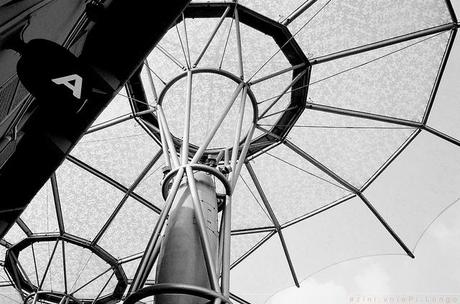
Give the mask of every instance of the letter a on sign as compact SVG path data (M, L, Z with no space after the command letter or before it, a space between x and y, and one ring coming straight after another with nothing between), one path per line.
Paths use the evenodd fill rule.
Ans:
M64 85L68 88L73 91L73 96L79 99L81 98L82 82L82 77L76 74L72 74L70 75L58 78L52 79L53 82L58 85Z

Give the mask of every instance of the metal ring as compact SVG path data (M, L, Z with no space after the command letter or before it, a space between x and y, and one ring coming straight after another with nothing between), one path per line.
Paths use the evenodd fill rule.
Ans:
M38 292L31 293L24 298L23 303L26 304L28 300L36 295L39 295L37 299L40 299L40 295L47 295L53 297L57 297L62 296L62 298L66 297L76 303L82 303L81 301L77 299L73 296L71 294L67 294L62 292L58 292L52 291L54 292L44 291L36 291Z
M226 191L226 195L230 196L232 193L232 189L230 184L226 177L219 171L218 170L208 166L200 164L190 164L192 165L187 165L185 166L190 166L193 170L206 172L214 176L222 182ZM170 171L164 178L162 184L162 194L164 199L166 200L168 196L168 193L169 189L167 188L171 179L176 175L178 171L182 166Z
M210 300L219 298L225 303L231 304L232 302L221 294L206 288L187 284L175 283L161 283L151 286L145 287L128 296L124 302L124 304L135 304L139 301L147 297L155 295L168 293L169 294L182 294L196 296Z

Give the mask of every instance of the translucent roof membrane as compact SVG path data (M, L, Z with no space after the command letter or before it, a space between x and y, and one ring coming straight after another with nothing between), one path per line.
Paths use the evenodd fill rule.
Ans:
M123 193L104 181L100 179L72 163L67 161L57 170L57 177L63 217L65 225L65 230L70 233L86 239L91 240L95 237L111 213L116 207L123 197Z
M102 238L101 237L100 246L101 246L118 258L126 257L143 251L152 232L158 215L153 211L133 199L129 199L125 203L111 224Z
M0 287L0 299L6 304L10 304L22 303L21 298L21 297L15 288L11 286L3 286L5 287Z
M373 256L407 256L401 243L416 254L424 234L439 216L452 208L459 198L460 142L458 74L460 67L459 43L456 39L438 89L437 84L453 31L443 31L355 54L322 61L323 56L449 23L451 18L444 0L379 1L350 0L282 1L240 0L237 5L232 1L223 1L233 7L244 6L277 22L279 39L290 39L288 45L302 54L288 52L269 35L257 30L244 19L240 22L241 40L237 40L234 10L230 9L214 37L210 38L220 18L187 18L171 28L147 57L140 75L147 100L130 100L124 88L100 115L50 180L45 184L0 243L0 263L5 264L5 254L30 236L41 239L20 250L18 260L30 284L49 291L63 291L66 287L80 300L108 296L115 290L122 271L130 285L164 204L161 182L169 170L158 141L157 106L160 101L172 134L178 144L182 140L185 115L187 60L193 69L190 143L198 145L204 141L239 84L246 84L248 89L242 131L244 140L257 110L255 138L263 138L264 150L250 156L242 167L232 199L231 248L231 292L251 303L263 303L276 292L309 278L321 275L341 263ZM209 148L231 148L243 92L239 92L235 102ZM2 266L0 272L0 304L22 303ZM303 84L293 89L293 79L304 72ZM291 61L307 59L312 65L293 67ZM148 276L147 285L155 282L156 264ZM141 105L151 113L140 115L137 110ZM253 141L249 153L259 148ZM219 183L217 193L225 192ZM241 41L241 66L238 45ZM60 239L53 255L56 238Z
M414 132L414 128L372 121L363 119L313 111L305 111L294 127L289 136L290 140L341 177L358 188L362 186L387 160L406 140Z
M281 145L261 156L255 159L251 164L265 193L269 202L281 224L295 219L351 193L348 191L327 176L322 172L285 146ZM253 193L257 193L252 180L244 170L242 176L248 183Z
M121 182L124 186L129 186L136 178L154 156L159 149L158 147L140 125L133 120L122 123L113 127L89 134L85 135L71 154L98 170ZM131 153L133 147L139 147L135 155Z
M381 226L359 198L354 198L324 213L283 229L285 239L296 273L300 280L304 280L309 276L336 262L373 255L388 254L402 255L401 250ZM266 300L275 292L294 284L287 263L286 257L283 253L279 237L274 235L250 256L237 265L234 270L234 278L235 293L247 300L256 303L260 303ZM248 272L247 269L259 269L259 271ZM249 280L242 279L245 275L250 276ZM238 280L244 280L243 284Z
M16 243L26 237L26 236L23 230L16 224L15 223L5 236L4 239L6 241L12 244Z
M234 202L232 211L234 215L234 219L232 222L232 230L262 227L271 227L273 224L257 192L253 188L251 179L246 176L240 176L236 186L238 190L233 197Z
M51 187L51 183L49 180L41 189L32 200L29 204L25 211L22 213L21 218L28 226L30 230L35 233L58 232L58 225L55 206L54 199ZM38 218L42 219L39 221L36 219Z
M426 108L447 43L449 36L448 31L432 36L425 37L373 51L317 65L313 68L311 82L309 88L309 102L328 105L336 107L400 118L415 121L421 121Z

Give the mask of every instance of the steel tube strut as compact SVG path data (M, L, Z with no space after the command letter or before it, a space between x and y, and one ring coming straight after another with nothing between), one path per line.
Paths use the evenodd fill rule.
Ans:
M207 148L212 139L215 135L220 126L230 110L243 87L244 87L244 83L242 81L237 87L235 90L226 107L213 128L203 143L195 154L190 164L194 164L198 162Z
M185 113L184 132L182 140L181 163L182 166L186 165L187 161L188 161L189 147L190 128L191 112L192 85L192 80L193 74L189 69L187 72L187 84L186 97L185 95L186 100ZM185 18L184 21L185 24Z
M126 114L121 116L102 123L96 125L88 129L84 134L87 135L116 125L132 119L136 119L141 116L147 114L151 113L155 111L155 109L150 109L142 111L139 112Z
M50 267L56 250L59 242L59 239L57 239L53 248L52 253L51 252L50 258L46 267L41 281L40 282L39 287L38 285L38 290L41 290L47 275Z
M263 113L259 115L259 119L264 118L265 114L284 96L289 90L292 86L293 86L304 76L307 71L305 70L301 72L291 81L291 82L276 99L265 109Z
M424 126L423 129L432 134L455 145L458 146L460 146L460 140L457 139L448 135L433 128L428 126Z
M211 43L216 34L221 26L227 15L230 10L230 6L228 6L222 15L216 26L208 39L206 44L193 65L193 67L196 67L204 55L206 51Z
M442 77L446 67L448 59L454 43L457 32L457 31L458 30L455 29L451 30L450 36L444 53L443 56L440 68L437 73L434 86L431 93L430 98L428 102L428 106L426 108L422 121L423 124L426 124L436 97Z
M240 257L235 261L232 263L231 268L232 269L242 262L244 260L256 250L262 246L265 243L274 235L277 233L276 229L270 232L264 237L255 245L249 250Z
M231 246L231 216L232 200L232 196L226 196L226 204L224 210L222 221L223 221L223 230L219 233L223 234L222 262L221 290L224 296L228 298L230 291L230 278Z
M455 23L459 22L457 20L457 18L455 12L452 5L451 0L445 0L445 2L451 16L452 21Z
M235 169L234 167L234 173L232 176L231 182L232 192L235 187L243 165L246 159L247 153L249 149L254 132L256 128L256 124L253 124L247 135L245 142L238 161L238 162Z
M16 222L23 232L29 237L32 235L32 231L30 229L26 224L21 218L18 218L16 221Z
M238 4L236 4L234 8L235 31L236 32L237 50L238 56L239 70L240 78L243 79L244 77L243 57L242 54L242 46L240 29L240 25L238 9Z
M71 155L67 155L66 158L68 160L79 167L92 174L100 178L109 184L113 186L124 193L128 193L130 190L118 182L108 176ZM148 201L144 198L133 192L132 191L129 195L134 199L142 204L148 208L159 214L161 211L159 208Z
M170 152L170 156L172 159L174 167L175 168L179 167L179 161L175 148L171 133L165 116L162 108L159 104L157 107L157 111L159 119L159 122L162 126L162 131L165 136L168 147Z
M224 209L222 218L223 226L221 232L222 246L221 250L222 254L222 292L225 297L229 297L230 293L230 260L231 238L231 227L232 197L227 195L226 200L226 204ZM236 184L235 179L237 179L239 174L236 169L236 167L238 156L238 149L241 136L242 126L244 118L244 113L248 86L244 86L239 110L239 118L236 126L231 158L231 167L232 169L230 181L232 182L232 193ZM247 152L247 149L242 151L242 159L240 159L240 163L242 163ZM248 138L252 138L252 131L248 134ZM249 145L247 142L245 146Z
M94 238L91 244L94 245L98 243L106 231L128 199L134 191L137 186L138 186L158 160L161 156L162 152L160 149L152 159L142 171L130 187L125 193L123 197L115 209L112 213Z
M384 227L401 247L411 258L415 258L414 254L411 251L407 246L396 233L383 218L375 208L369 201L362 193L357 193L358 196L370 210L379 221Z
M56 175L54 172L51 176L51 182L52 190L55 206L55 210L56 212L58 225L59 229L59 233L62 235L65 231L64 227L64 223L59 193L58 188Z
M249 82L249 85L254 85L256 84L272 78L288 72L296 69L304 67L307 64L305 63L302 63L295 65L281 70L268 75L262 77L255 80Z
M170 211L175 197L179 188L180 183L184 174L184 168L180 167L174 179L173 184L166 200L165 205L155 226L148 244L146 249L137 269L130 288L128 295L140 289L146 281L147 277L151 270L146 266L150 264L152 265L154 264L149 262L154 256L155 247L159 239L160 235Z
M287 26L292 22L304 12L312 6L318 0L308 0L310 1L305 1L302 6L301 6L289 15L286 19L281 22L283 25Z
M323 56L318 57L310 60L311 65L319 64L333 60L350 56L377 49L415 39L430 35L435 34L457 28L458 27L455 23L446 24L430 28L399 36L383 40L365 45L338 52Z
M418 128L422 127L422 123L414 121L398 118L365 112L358 111L341 108L307 102L306 109L325 112L334 114L354 117L371 120L388 123L405 126L409 127Z
M280 239L282 247L286 257L294 282L297 287L301 287L300 286L289 252L283 235L281 230L281 226L273 211L263 190L253 169L250 163L246 161L246 166L251 177L264 205L266 208L274 224Z
M147 69L147 73L149 81L150 87L151 87L154 98L155 103L156 103L158 99L158 95L155 86L152 74L152 71L150 67L147 59L144 60L144 65L145 65Z
M339 183L351 192L353 193L357 193L360 191L350 183L345 180L338 175L323 164L308 154L304 151L288 140L285 140L284 143L286 146L303 158L322 171Z
M110 282L115 273L113 272L102 288L94 299L91 304L95 304L99 298Z
M382 173L408 146L418 135L421 131L421 129L415 129L415 130L405 141L390 157L373 175L361 188L360 191L363 192L379 177Z
M66 260L65 242L63 240L62 242L62 253L63 271L64 289L64 293L67 293L68 291L68 284L67 273Z
M207 268L210 280L211 286L215 291L219 292L219 285L216 272L214 259L216 255L216 253L213 254L207 231L206 225L202 209L197 187L193 173L192 168L189 166L186 167L187 178L194 209L195 216L197 221L204 253ZM216 222L217 224L217 217Z

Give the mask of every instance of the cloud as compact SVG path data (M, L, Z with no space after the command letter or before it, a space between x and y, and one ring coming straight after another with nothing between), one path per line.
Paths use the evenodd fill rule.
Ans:
M361 272L354 277L354 281L359 292L365 293L382 294L388 294L391 290L390 285L391 279L387 271L381 264L374 263L365 268Z
M338 285L331 281L323 283L320 283L313 279L309 279L301 283L301 288L292 287L284 290L272 296L266 303L269 304L282 304L286 303L293 304L317 303L326 304L348 303L348 295L344 287Z

